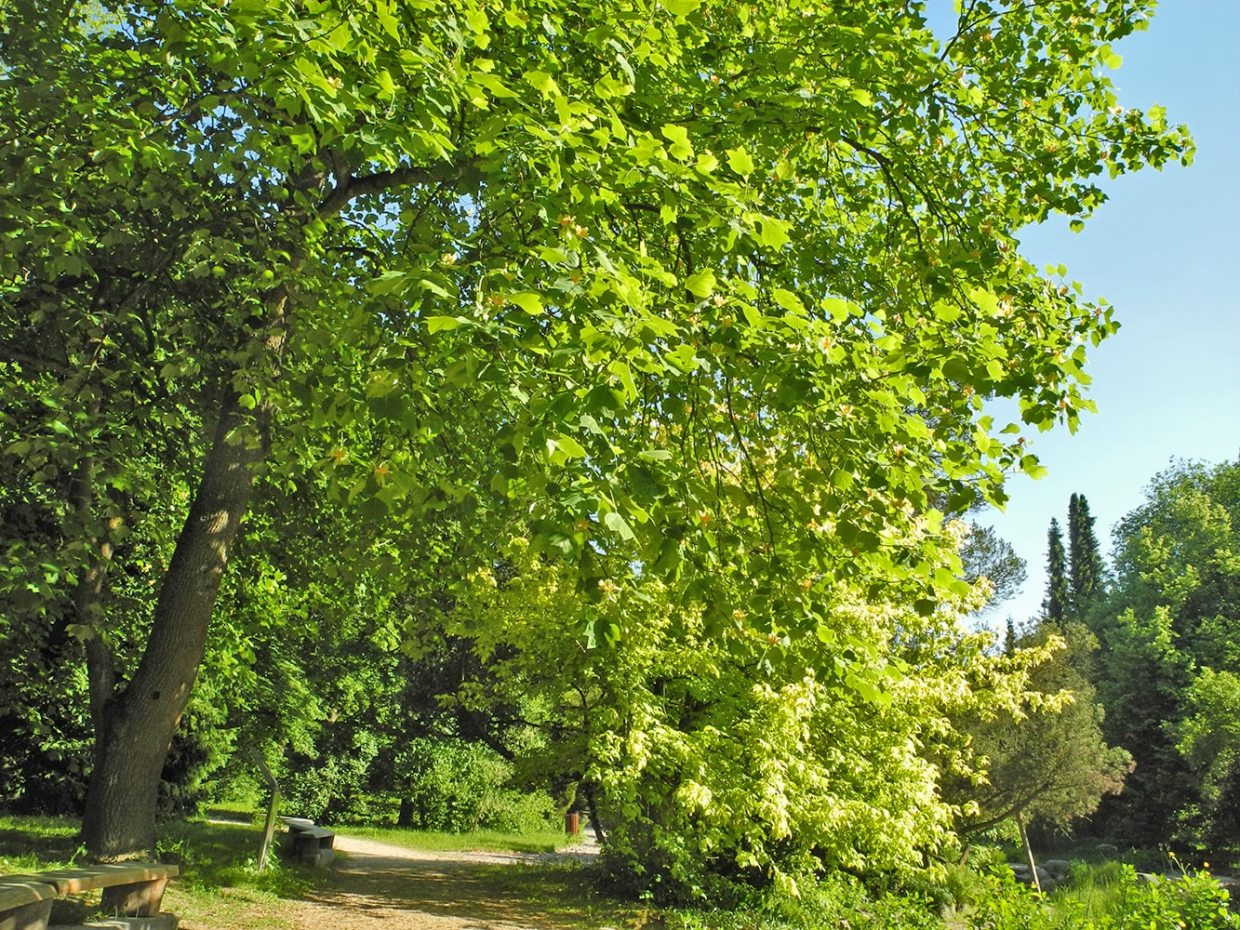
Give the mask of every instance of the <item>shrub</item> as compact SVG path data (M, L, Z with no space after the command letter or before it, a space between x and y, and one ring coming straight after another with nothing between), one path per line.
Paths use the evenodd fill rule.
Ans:
M422 829L449 832L464 832L482 828L513 832L537 831L551 826L556 820L555 802L545 792L520 792L509 787L513 767L484 744L455 739L416 738L412 740L397 753L395 761L396 789L409 803L413 816L412 826Z
M360 819L358 815L364 815L365 795L371 764L378 752L378 743L371 733L360 731L354 734L349 745L333 751L323 751L317 759L295 757L281 782L284 799L281 806L286 813L329 823Z
M543 792L527 793L509 789L494 792L485 800L480 818L480 826L497 831L516 833L532 833L558 826L559 815L556 804L550 795Z
M1045 898L1014 882L1010 872L995 871L989 878L989 893L980 899L966 926L986 930L1139 930L1240 930L1240 916L1228 910L1228 892L1205 872L1174 878L1157 877L1146 882L1131 865L1105 866L1089 878L1076 871L1071 887ZM1091 898L1089 891L1101 888L1106 894Z

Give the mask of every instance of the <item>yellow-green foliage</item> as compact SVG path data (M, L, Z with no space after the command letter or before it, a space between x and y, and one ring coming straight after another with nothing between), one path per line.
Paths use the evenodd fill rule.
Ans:
M476 706L533 691L544 695L561 732L543 763L551 771L574 772L597 786L610 852L641 888L698 896L720 875L772 882L794 895L798 876L824 867L897 873L922 867L923 853L951 842L956 809L939 793L944 768L960 773L975 769L969 746L951 722L967 711L983 715L1019 707L1029 667L1045 649L1006 657L989 654L990 634L967 633L960 620L982 592L970 591L926 614L891 603L868 603L860 590L809 577L805 589L823 618L812 635L790 634L756 602L721 611L635 569L622 582L602 581L599 591L583 591L576 579L529 555L497 577L489 570L476 573L453 632L472 636L497 678L459 698Z

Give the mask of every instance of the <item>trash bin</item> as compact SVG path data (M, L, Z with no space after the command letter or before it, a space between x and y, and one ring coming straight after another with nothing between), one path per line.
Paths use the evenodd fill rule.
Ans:
M565 816L565 831L568 835L575 836L580 833L580 814L576 812L568 812Z

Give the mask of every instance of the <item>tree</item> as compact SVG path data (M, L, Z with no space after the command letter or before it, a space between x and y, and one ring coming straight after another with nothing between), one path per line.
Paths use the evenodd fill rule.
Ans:
M811 573L932 611L957 577L923 571L952 540L914 531L940 498L956 511L983 497L998 502L1006 469L1040 470L1017 436L981 416L985 396L1019 397L1024 424L1077 423L1084 345L1114 331L1110 308L1092 305L1018 256L1014 232L1057 211L1080 222L1105 198L1091 178L1190 156L1191 142L1158 109L1121 111L1111 87L1112 43L1145 23L1149 5L1139 1L1086 16L1043 5L963 8L952 37L936 38L916 4L789 7L672 0L625 7L410 0L63 4L32 0L0 9L1 281L5 417L20 429L7 451L24 485L52 481L60 521L52 560L67 580L49 595L76 607L89 630L106 631L114 615L115 527L161 494L155 481L130 516L113 494L145 452L191 487L132 673L110 678L105 635L86 635L97 743L83 836L96 857L151 847L158 772L194 686L220 589L257 485L285 489L327 472L333 500L364 500L374 526L414 524L449 498L483 513L517 512L538 551L580 564L594 543L628 552L652 574L684 580L689 604L748 601L764 578L752 623L812 634L827 611L829 583L808 594L800 583ZM483 481L454 469L456 436L498 451ZM346 444L356 422L375 440L362 449Z
M1087 610L1102 594L1104 566L1094 528L1094 519L1090 514L1088 502L1084 495L1074 493L1070 496L1068 522L1068 545L1069 587L1068 602L1071 614L1077 620L1083 619Z
M1097 648L1096 641L1084 626L1074 623L1052 626L1048 623L1018 645L1045 650L1042 661L1031 673L1027 703L1014 714L1003 711L990 720L976 722L971 729L974 750L985 760L985 780L980 786L960 789L974 804L973 812L962 820L961 829L965 834L989 828L1009 819L1016 821L1032 865L1033 858L1026 827L1036 820L1065 829L1074 821L1095 812L1103 796L1120 793L1126 775L1133 769L1132 757L1124 748L1108 746L1102 736L1103 709L1097 701L1095 689L1081 672L1083 656Z
M634 572L583 590L572 573L527 554L503 579L480 567L461 603L469 605L447 619L451 632L473 638L489 676L456 696L480 708L521 696L547 708L547 739L531 753L535 766L581 778L606 828L606 860L629 889L675 900L700 898L730 881L787 882L816 869L872 869L906 874L952 843L953 801L942 794L949 773L975 773L978 763L953 723L972 715L1019 711L1033 649L1014 657L992 656L990 633L966 633L962 619L977 607L984 592L961 584L956 598L924 616L908 605L875 602L837 585L834 609L813 638L753 628L744 608L686 610L678 587Z
M1062 534L1057 519L1052 518L1048 532L1047 553L1047 579L1046 596L1043 601L1043 619L1061 626L1067 619L1069 605L1070 591L1067 574L1067 566Z
M970 523L970 532L960 552L966 579L972 583L984 578L989 582L991 591L985 609L990 609L1016 595L1027 578L1026 562L1017 554L1009 542L998 535L994 528Z
M1240 674L1206 668L1194 680L1187 695L1187 714L1178 728L1178 749L1201 780L1200 806L1192 818L1198 839L1215 849L1235 844L1240 834Z
M1233 695L1231 685L1240 670L1240 514L1240 463L1233 461L1213 466L1179 463L1151 479L1144 503L1125 516L1115 529L1114 588L1090 617L1105 647L1100 655L1098 689L1107 710L1107 738L1129 749L1138 764L1124 794L1106 807L1111 830L1123 841L1155 844L1170 836L1200 846L1227 836L1234 818L1230 789L1231 751L1226 728L1207 738L1206 729L1224 720Z

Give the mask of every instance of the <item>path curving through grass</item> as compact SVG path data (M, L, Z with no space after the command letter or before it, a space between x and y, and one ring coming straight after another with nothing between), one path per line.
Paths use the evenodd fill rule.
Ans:
M641 918L590 897L587 880L581 873L581 860L592 858L598 848L588 841L566 853L512 853L415 850L367 839L338 835L335 848L344 855L335 862L332 876L303 900L283 902L280 918L295 930L540 930L571 930L632 926ZM186 930L212 930L210 926L183 925Z

